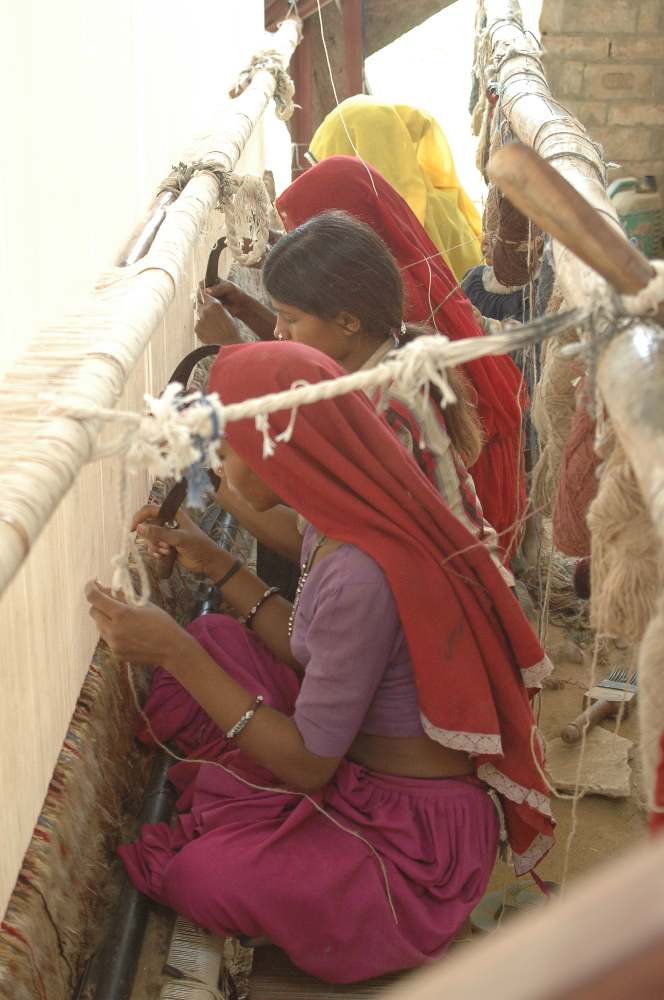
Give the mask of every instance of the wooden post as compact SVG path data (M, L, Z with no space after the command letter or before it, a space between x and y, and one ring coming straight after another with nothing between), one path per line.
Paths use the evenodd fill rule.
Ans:
M345 83L346 97L364 93L364 49L363 0L343 0L343 23Z
M313 135L313 106L312 22L306 19L302 25L302 39L295 51L291 66L294 85L296 106L290 125L291 140L294 145L291 166L293 180L309 166L303 156Z

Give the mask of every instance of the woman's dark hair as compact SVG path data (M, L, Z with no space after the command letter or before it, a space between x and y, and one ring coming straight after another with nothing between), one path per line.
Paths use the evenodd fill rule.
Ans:
M396 262L379 236L367 225L342 211L327 211L307 221L281 238L268 255L263 270L263 284L272 297L325 320L332 320L344 311L360 320L362 329L372 334L386 338L393 329L398 330L402 321L404 291L401 276Z
M393 334L399 336L399 346L412 341L415 337L436 332L426 327L409 324L404 335L400 333L403 316L404 289L399 267L385 244L369 226L344 211L324 211L282 237L269 253L263 268L263 284L269 295L278 300L324 320L333 320L342 312L359 319L362 330L383 340ZM453 444L468 466L476 461L481 450L480 426L465 378L456 368L447 373L458 402L444 409L446 426ZM432 395L440 402L438 390L432 385Z

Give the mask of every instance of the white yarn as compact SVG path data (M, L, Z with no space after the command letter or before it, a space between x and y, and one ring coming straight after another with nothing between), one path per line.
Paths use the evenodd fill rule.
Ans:
M278 50L270 48L260 51L254 55L248 67L239 74L235 89L240 93L250 84L257 72L265 71L273 75L275 86L274 92L275 110L277 118L282 121L288 121L292 116L295 106L293 100L295 89L294 85L286 70L283 55Z
M628 315L637 316L656 316L664 303L664 260L649 261L656 272L646 287L636 294L629 296L622 296L622 304Z
M262 260L268 245L271 206L265 186L261 178L249 176L239 177L232 176L234 195L231 202L225 209L227 244L231 251L236 262L245 266L256 264ZM245 241L250 241L252 248L249 252L245 252L244 247Z
M44 404L55 399L60 404L69 399L73 406L110 408L118 400L129 377L166 314L167 307L182 284L191 254L198 255L203 236L215 228L217 206L223 177L231 174L249 137L274 92L275 80L269 73L258 73L252 84L230 105L226 104L216 130L196 142L195 150L185 158L196 171L167 213L148 254L131 267L110 269L80 309L42 331L5 375L0 400L0 482L3 499L0 532L3 557L0 561L0 593L8 585L34 541L90 456L97 433L96 423L55 418ZM297 43L297 27L292 20L284 23L273 37L275 49L282 46L284 66ZM136 420L118 419L122 439L133 433ZM110 454L122 449L119 441L97 453ZM198 275L205 266L202 261L195 267Z
M447 379L447 369L484 356L505 353L570 325L577 326L585 318L578 312L572 312L548 325L544 334L541 326L524 327L498 335L451 342L442 335L419 337L398 351L390 352L384 361L372 368L314 384L296 381L285 391L226 405L215 395L188 395L185 407L178 398L179 386L173 385L158 399L146 395L148 413L144 415L82 404L71 398L51 407L51 414L77 421L85 426L100 421L120 425L122 430L118 438L104 448L103 455L123 454L128 471L147 470L154 476L181 479L191 465L203 461L213 468L218 462L218 445L228 422L254 418L256 429L263 439L262 455L266 460L273 456L278 444L291 439L299 407L322 400L328 400L352 391L361 390L373 396L378 389L384 394L389 388L413 403L420 413L424 411L430 383L439 389L443 406L456 399ZM130 603L144 603L147 591L144 582L136 589L128 567L134 553L127 541L114 563L113 588L123 589ZM269 414L283 410L291 411L287 428L273 438L270 433Z
M273 455L276 443L289 440L292 434L297 410L301 406L360 390L373 394L374 390L393 387L395 392L419 405L425 397L430 382L439 389L443 405L455 402L456 398L447 378L447 369L484 356L502 354L516 349L538 337L527 326L499 335L450 341L442 335L419 337L399 350L390 352L382 362L374 367L314 384L299 380L286 390L232 404L223 404L216 394L188 396L186 408L177 397L182 388L173 383L159 399L146 395L147 415L79 403L73 398L49 405L50 416L67 417L78 422L102 421L124 426L119 438L94 452L94 458L124 453L130 467L147 467L154 476L179 477L199 454L193 438L206 440L209 460L214 459L214 445L222 437L227 422L253 418L264 439L264 458ZM269 414L290 409L291 415L287 429L272 439L269 434ZM564 316L555 332L569 325L577 325L583 318L577 311Z

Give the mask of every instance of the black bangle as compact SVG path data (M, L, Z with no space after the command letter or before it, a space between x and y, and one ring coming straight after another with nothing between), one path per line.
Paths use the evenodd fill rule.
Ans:
M266 590L263 594L250 610L243 621L246 628L251 629L255 617L257 613L268 599L280 593L280 587L272 586Z
M213 587L218 590L231 580L231 578L244 566L240 560L235 560L235 561L231 568L217 581L212 584Z

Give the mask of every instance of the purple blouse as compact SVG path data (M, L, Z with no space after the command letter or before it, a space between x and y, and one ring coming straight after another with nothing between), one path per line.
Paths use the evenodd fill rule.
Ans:
M296 614L291 643L292 653L306 671L295 706L294 719L308 749L321 756L343 756L359 732L380 736L411 737L423 735L410 656L394 599L385 575L374 560L355 546L345 544L314 564L303 588ZM314 529L308 526L303 539L302 556L305 561L315 537Z

